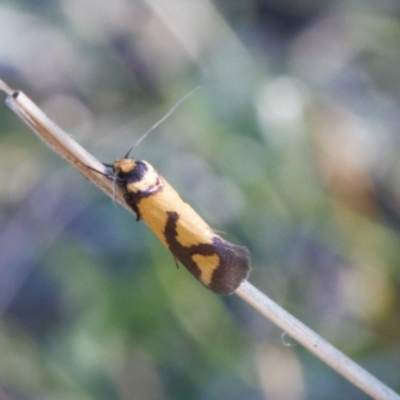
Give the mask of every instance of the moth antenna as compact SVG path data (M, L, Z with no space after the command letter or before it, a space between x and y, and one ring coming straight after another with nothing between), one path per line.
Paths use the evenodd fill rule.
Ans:
M124 157L125 158L129 158L129 156L134 147L139 143L136 143L135 145L130 148ZM141 140L140 138L139 141Z
M98 170L88 165L85 165L85 167L95 172L108 178L110 178L110 175L101 171ZM113 166L111 165L110 167L109 164L103 164L104 166L109 168Z
M112 198L114 205L117 206L116 197L116 186L118 178L119 177L115 174L108 174L98 170L88 165L86 165L87 168L95 172L108 178L108 179L112 179L113 183ZM113 164L111 164L103 163L104 166L108 168L112 168L113 166Z
M168 118L180 105L190 97L198 90L201 89L199 85L192 90L180 99L163 117L149 129L143 134L129 151L127 154L129 155L130 151L138 145L143 140L154 130Z
M116 208L118 208L118 205L116 201L116 190L117 180L118 178L116 174L114 174L113 179L113 184L112 197L113 203Z

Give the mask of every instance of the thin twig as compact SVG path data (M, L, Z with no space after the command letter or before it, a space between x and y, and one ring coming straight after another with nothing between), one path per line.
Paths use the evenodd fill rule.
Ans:
M7 94L6 103L48 146L77 169L80 173L127 209L128 211L133 212L127 205L123 198L123 191L110 180L101 174L94 171L106 172L104 165L82 147L69 135L48 118L45 113L22 92L11 89L0 79L0 89Z
M236 294L251 305L266 317L278 326L290 336L347 379L366 393L375 399L386 400L400 399L400 396L360 366L345 355L285 310L247 281L244 281L236 291Z
M319 358L355 385L375 399L384 400L400 400L400 396L310 329L253 286L249 281L244 281L236 291L236 294L244 300ZM7 96L6 103L41 139L63 158L69 162L83 175L131 212L133 211L126 205L121 188L115 187L110 179L92 170L104 172L104 166L66 133L56 125L22 92L10 89L4 82L0 80L0 90L6 92Z

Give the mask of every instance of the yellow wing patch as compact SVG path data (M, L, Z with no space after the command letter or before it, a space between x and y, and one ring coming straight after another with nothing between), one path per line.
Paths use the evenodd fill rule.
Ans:
M193 209L190 205L183 201L179 195L165 180L160 177L162 180L163 190L158 192L151 196L144 198L138 203L138 207L142 215L143 221L147 223L160 239L165 246L164 229L167 219L167 211L177 211L179 215L179 219L177 223L177 240L182 246L187 247L204 243L211 243L214 235L213 231Z
M199 268L201 272L200 276L200 280L208 287L212 281L212 277L214 272L219 265L220 261L219 256L215 254L207 256L198 254L194 254L192 258Z

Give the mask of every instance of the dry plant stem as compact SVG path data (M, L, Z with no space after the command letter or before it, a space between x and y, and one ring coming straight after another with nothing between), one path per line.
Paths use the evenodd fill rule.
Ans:
M400 399L400 396L333 346L273 301L247 281L244 281L236 291L236 294L251 305L294 339L300 343L319 358L374 399Z
M124 200L122 189L115 185L111 180L87 167L90 167L101 172L105 172L105 168L102 163L89 153L81 146L69 135L49 119L37 105L33 103L23 92L12 90L0 79L0 90L6 92L8 96L6 100L6 104L51 148L58 154L76 168L80 173L127 209L129 211L133 213Z
M237 295L247 302L284 331L343 376L375 399L390 400L400 400L400 396L393 391L311 330L287 312L248 282L244 281L236 291ZM6 103L41 139L63 158L72 164L79 172L130 211L123 198L123 192L119 187L115 187L112 181L88 168L88 166L99 171L105 171L104 166L55 124L26 96L21 92L10 89L4 82L0 80L0 89L7 93Z

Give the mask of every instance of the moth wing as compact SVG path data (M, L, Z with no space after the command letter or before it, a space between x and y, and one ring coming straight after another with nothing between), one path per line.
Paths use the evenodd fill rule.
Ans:
M215 292L222 295L228 295L233 293L241 283L243 280L247 279L250 273L251 269L250 255L249 251L246 247L233 244L217 236L218 240L214 240L214 244L218 252L220 259L220 263L218 267L214 272L212 278L209 288Z

